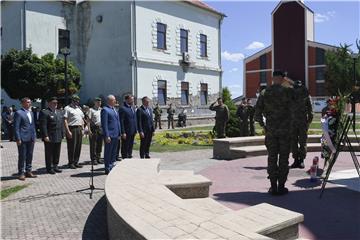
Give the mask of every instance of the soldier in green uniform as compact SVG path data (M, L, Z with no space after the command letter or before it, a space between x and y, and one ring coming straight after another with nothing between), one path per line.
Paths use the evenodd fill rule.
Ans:
M251 99L247 99L246 111L248 115L249 129L249 136L255 136L255 125L254 118L255 110L254 106L251 105Z
M292 157L294 158L294 162L291 166L291 168L304 168L304 160L306 156L307 151L306 150L307 137L307 133L309 126L312 121L313 117L312 107L308 91L301 81L295 81L294 86L294 93L293 118L291 139L291 143Z
M168 117L167 115L168 123L168 129L170 129L170 124L173 130L174 128L174 120L175 110L172 106L172 102L169 106L169 108L167 110Z
M240 136L249 136L249 125L247 108L246 99L244 98L243 97L242 101L238 107L236 114L239 119L240 124L239 127L240 132Z
M268 153L268 166L267 170L271 184L269 191L270 194L275 195L281 195L285 194L289 191L285 186L289 170L288 166L288 162L290 151L290 141L292 118L293 94L293 89L282 86L285 75L280 71L274 71L273 76L273 85L262 91L256 104L255 111L255 119L265 130L265 143Z
M215 106L216 102L212 103L209 108L211 111L215 111L216 112L215 121L216 119L215 126L216 131L217 135L217 138L225 138L226 136L225 131L226 133L226 125L229 119L230 115L229 109L228 108L223 102L222 98L218 98L217 101L218 104L216 105Z
M155 124L155 129L157 128L157 124L159 125L159 129L162 129L161 125L161 121L162 109L160 108L158 102L153 110L153 113L155 117L154 116Z

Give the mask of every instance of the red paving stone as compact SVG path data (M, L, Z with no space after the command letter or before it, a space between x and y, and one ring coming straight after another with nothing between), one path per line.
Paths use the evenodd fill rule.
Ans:
M305 172L309 167L314 156L319 156L319 153L309 153L306 162L306 166L304 170L297 169L290 171L287 183L290 193L285 196L270 196L267 192L269 185L266 170L267 156L255 157L230 161L219 161L219 163L203 170L200 173L213 181L210 191L211 197L232 209L236 210L264 202L298 212L304 214L305 219L304 223L300 225L300 237L306 239L341 240L360 240L360 193L331 183L327 183L323 198L319 198L321 186L321 182L314 183L310 182L309 177ZM349 153L342 153L339 158L334 167L334 171L353 169L354 166ZM324 161L320 160L320 166L322 167Z

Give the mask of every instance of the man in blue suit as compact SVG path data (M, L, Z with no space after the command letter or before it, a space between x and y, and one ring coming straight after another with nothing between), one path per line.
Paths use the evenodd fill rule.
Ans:
M123 159L128 158L132 158L132 155L134 140L137 130L137 125L136 110L134 106L134 97L131 95L126 95L125 97L125 101L122 107L119 109L119 113L121 124L122 139L121 150L122 157Z
M150 158L149 152L152 139L154 132L153 115L152 110L149 106L149 102L150 102L148 97L143 97L142 100L142 106L138 109L136 113L137 115L138 131L140 135L141 140L140 145L140 158Z
M34 117L33 113L31 111L31 100L26 97L21 100L22 108L15 113L14 118L15 139L18 147L18 166L19 180L25 181L25 177L32 178L38 177L32 173L32 163L34 144L36 137L36 131Z
M118 113L114 107L116 103L116 98L112 95L107 96L107 105L101 111L101 125L103 133L105 143L104 156L105 169L105 173L108 174L112 168L116 159L116 154L119 137L120 137L121 129L120 121Z

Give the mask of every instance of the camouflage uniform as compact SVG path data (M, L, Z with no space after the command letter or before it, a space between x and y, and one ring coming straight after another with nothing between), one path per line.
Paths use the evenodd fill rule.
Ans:
M268 168L267 170L269 177L268 177L272 183L278 181L279 185L284 185L287 179L289 169L288 168L288 161L290 150L290 139L292 119L292 113L291 113L293 98L292 100L293 93L291 88L286 88L280 85L272 85L261 92L255 107L255 119L261 126L265 128L265 142L268 153ZM263 117L266 117L266 123L264 123Z
M157 106L153 109L153 113L155 117L154 116L155 124L155 129L157 128L157 124L159 124L159 129L162 129L161 125L161 121L162 109L158 106Z
M294 97L293 112L294 116L292 125L291 144L292 156L296 163L302 163L306 156L307 150L306 152L307 132L310 124L313 118L312 107L308 92L305 86L294 87Z
M246 110L248 117L249 121L248 119L249 125L249 136L255 136L255 124L254 120L255 108L253 106L249 105L247 105Z
M170 124L173 130L174 128L174 119L175 109L173 107L169 107L167 110L168 117L167 115L168 121L168 129L170 129Z
M216 112L216 116L215 118L216 122L215 123L215 127L217 135L217 138L225 138L226 136L226 125L229 120L230 114L228 107L225 104L213 106L216 104L214 103L212 103L209 108L211 111L215 111Z
M236 114L239 119L240 124L239 128L240 132L240 136L249 136L249 120L248 116L247 107L242 104L238 107Z

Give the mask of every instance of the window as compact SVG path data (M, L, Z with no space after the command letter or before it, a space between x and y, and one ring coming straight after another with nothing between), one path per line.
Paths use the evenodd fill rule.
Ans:
M160 49L166 49L166 25L161 23L157 23L157 48Z
M200 34L200 56L203 57L207 57L207 36L203 34Z
M325 80L325 68L323 67L317 67L316 70L316 80Z
M260 72L260 84L267 84L267 73L265 72Z
M200 101L201 105L207 105L208 101L208 84L202 83L201 82L201 86L200 89L201 87L200 96Z
M188 31L183 29L181 29L180 32L180 43L181 53L186 52L188 52Z
M266 62L267 58L266 60L266 54L264 54L260 56L260 69L266 69L267 67L267 63Z
M158 101L159 105L166 105L167 94L166 87L167 87L166 85L166 81L164 80L158 80Z
M324 65L325 63L325 50L321 48L316 48L316 65Z
M181 82L181 104L184 105L189 105L189 83L187 82Z
M316 83L316 95L319 96L326 96L326 94L325 83Z
M66 48L70 48L70 32L69 30L59 29L58 32L58 43L59 49L59 53L61 49Z

